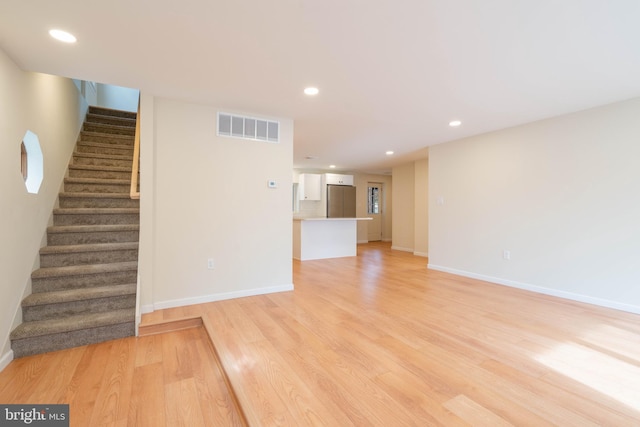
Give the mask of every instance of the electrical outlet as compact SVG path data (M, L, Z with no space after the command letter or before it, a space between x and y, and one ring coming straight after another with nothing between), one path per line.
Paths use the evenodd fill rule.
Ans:
M510 260L511 258L511 252L508 250L504 250L503 253L503 259L506 260Z
M214 269L214 260L211 258L210 257L207 261L207 268L210 269Z

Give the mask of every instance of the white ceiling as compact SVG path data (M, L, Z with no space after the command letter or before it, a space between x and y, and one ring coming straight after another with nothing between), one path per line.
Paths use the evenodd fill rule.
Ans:
M294 167L325 168L335 163L339 170L388 171L390 167L425 155L430 145L640 96L640 0L270 0L0 0L0 47L23 69L136 88L153 95L217 105L254 114L291 117L295 120ZM76 45L63 45L47 36L50 28L66 29L78 37ZM321 93L312 99L303 94L304 86L317 86ZM454 118L464 121L460 128L450 128L447 123ZM385 156L385 150L395 150L395 156Z

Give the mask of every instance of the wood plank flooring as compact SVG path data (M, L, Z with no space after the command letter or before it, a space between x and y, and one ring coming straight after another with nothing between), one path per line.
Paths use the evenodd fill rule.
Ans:
M240 426L245 425L229 394L220 372L216 364L206 331L201 327L191 329L139 338L133 337L17 359L13 361L0 375L0 404L47 404L66 403L70 405L70 426Z
M253 426L291 425L434 426L640 426L640 316L541 295L426 269L427 259L391 250L388 244L378 243L358 246L359 257L301 262L294 261L294 291L170 309L145 315L142 323L155 324L164 320L201 317L204 327L122 340L16 360L0 374L0 403L71 403L72 425L208 425L242 425L242 414L234 410L233 399L227 392L207 338L211 339L248 423Z

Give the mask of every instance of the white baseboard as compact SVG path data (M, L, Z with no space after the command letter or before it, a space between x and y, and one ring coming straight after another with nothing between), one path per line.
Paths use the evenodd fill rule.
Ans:
M382 241L385 242L392 242L392 239L390 238L383 238Z
M406 248L392 245L391 248L392 250L396 250L400 251L409 252L413 253L413 248Z
M428 264L427 268L471 278L520 289L570 300L618 310L636 314L640 314L640 306L621 303L600 298L553 289L525 283L488 276L484 275L451 268L436 265Z
M143 314L150 313L154 311L154 308L153 304L149 304L147 305L142 305L140 308L140 313Z
M414 251L413 254L417 256L426 257L428 257L428 253L426 252L422 252Z
M0 372L2 372L10 363L14 358L14 355L13 350L9 350L8 352L3 355L0 359Z
M367 240L359 240L358 239L357 244L366 244L370 242Z
M261 288L257 288L239 291L215 294L196 297L171 300L157 302L152 305L152 310L146 311L150 306L143 306L142 309L144 313L151 312L157 310L184 306L225 300L280 292L291 291L295 288L293 284L287 284L289 285L284 285Z

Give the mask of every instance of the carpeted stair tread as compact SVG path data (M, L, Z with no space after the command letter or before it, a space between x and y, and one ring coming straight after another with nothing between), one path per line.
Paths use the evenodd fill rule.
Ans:
M89 112L86 117L86 121L92 123L99 123L131 127L135 128L136 124L136 120L133 118L120 117L111 115L99 114Z
M84 121L84 128L88 127L94 129L93 131L103 133L112 134L130 135L130 132L135 132L135 127L114 125L94 122L88 121ZM118 133L120 132L126 132L124 133Z
M98 232L130 231L139 231L139 224L110 224L108 225L76 225L54 226L47 227L47 233L75 233Z
M79 214L132 214L139 213L140 209L138 208L54 208L53 213L57 215L72 214L78 215Z
M74 266L52 267L46 267L35 270L32 274L32 279L38 279L56 277L76 276L83 275L89 275L136 270L138 265L137 261L130 262L124 262L101 264L78 265Z
M60 198L83 198L106 199L129 199L131 198L129 193L96 193L74 192L62 192L58 194Z
M100 171L107 171L114 172L112 171L121 172L131 172L132 168L131 167L107 166L86 165L78 164L69 165L69 169L83 170Z
M73 155L74 157L81 158L102 159L115 160L132 161L133 155L124 155L108 154L94 153L74 152Z
M127 139L127 144L121 144L105 143L89 141L79 141L78 146L87 146L99 148L112 149L116 149L133 152L134 146L129 143L129 139ZM129 138L131 137L126 137Z
M34 293L25 298L22 303L22 307L31 307L49 304L57 304L67 302L81 301L93 299L99 299L118 296L131 295L136 293L137 284L127 284L108 286L72 289L38 293Z
M50 254L63 254L70 253L93 252L125 250L138 249L138 242L123 242L121 243L104 243L90 244L68 245L47 246L40 249L40 255Z
M64 180L64 183L85 184L120 184L124 185L126 184L130 184L130 180L120 179L96 178L71 177L66 177Z
M94 136L103 137L107 137L111 140L116 141L120 141L121 145L129 145L133 146L134 138L135 135L118 134L114 133L103 132L95 130L82 130L80 134L82 140L86 139L83 137L90 137ZM97 142L95 141L86 141L89 142Z
M93 114L107 116L118 117L122 117L134 119L136 118L137 114L134 112L123 110L113 109L105 107L95 106L89 106L89 114Z
M96 328L124 323L135 322L135 308L71 316L58 319L53 319L41 321L25 322L18 326L11 334L11 339L16 340L66 332L76 331L84 329Z

